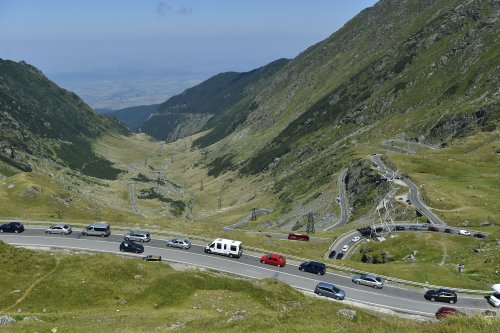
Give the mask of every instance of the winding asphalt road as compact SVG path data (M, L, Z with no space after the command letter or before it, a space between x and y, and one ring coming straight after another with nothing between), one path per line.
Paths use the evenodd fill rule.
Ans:
M313 291L318 282L324 281L333 283L346 291L346 299L356 302L393 310L399 312L432 317L439 308L447 304L426 301L423 296L425 290L386 284L384 288L379 290L353 284L350 277L330 272L323 276L319 276L299 271L297 265L287 264L283 269L259 263L259 257L245 254L240 259L232 259L215 255L204 254L204 246L194 245L188 250L183 250L167 248L164 240L152 239L150 243L145 243L145 253L137 257L149 254L154 255L161 255L164 260L203 267L251 278L273 278L303 290ZM70 235L45 235L42 229L27 229L21 234L12 234L0 233L0 240L15 246L28 246L58 248L89 251L119 253L119 244L123 239L123 235L114 234L107 238L103 238L84 236L79 231L75 231ZM458 302L453 306L465 312L473 313L492 308L483 296L459 295Z
M407 179L401 177L401 181L409 188L409 200L419 212L423 215L427 217L428 221L432 224L439 226L446 226L446 223L440 219L433 213L429 210L427 206L420 200L419 195L418 189L416 185ZM381 160L381 155L377 154L370 156L372 160L377 166L377 167L383 171L383 175L387 178L391 178L395 173L395 171L386 166Z

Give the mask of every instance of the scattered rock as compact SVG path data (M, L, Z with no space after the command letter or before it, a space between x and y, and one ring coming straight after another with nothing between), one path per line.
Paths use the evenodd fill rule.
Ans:
M186 328L185 327L185 323L179 322L177 322L172 324L167 328L171 330Z
M32 321L41 322L43 321L38 318L39 317L33 316L27 316L29 317L25 317L24 316L23 321Z
M17 289L15 290L13 290L12 293L19 293L22 291Z
M20 309L19 307L17 310L17 313L21 313L22 311L21 307Z
M7 315L3 315L5 316L0 316L0 325L8 325L16 323L16 320L13 318Z
M242 320L246 318L246 310L239 310L227 321L228 323L231 322L241 320Z
M42 312L45 313L48 311L46 308L43 308Z
M351 320L352 320L356 317L357 313L355 310L343 309L339 309L337 312L339 315L347 318Z
M134 275L134 279L139 280L143 279L142 278L142 275L138 274L136 275Z
M14 188L16 186L14 184L10 184L10 186L9 184L7 188L10 189Z
M57 331L57 328L54 328L50 331L53 333L57 333L58 329Z
M216 308L216 311L220 313L223 312L224 312L224 310L219 308Z
M120 304L124 304L122 305L129 303L125 300L122 300L118 303Z

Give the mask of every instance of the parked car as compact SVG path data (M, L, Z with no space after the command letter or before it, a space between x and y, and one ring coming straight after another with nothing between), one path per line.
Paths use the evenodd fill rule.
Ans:
M492 305L496 307L500 307L500 292L496 292L488 297L488 302Z
M125 240L130 240L142 242L148 242L151 240L150 235L148 232L142 231L133 231L125 234L124 237Z
M0 225L0 232L4 232L19 233L24 231L25 230L23 224L20 222L8 222L10 223Z
M470 236L471 236L471 232L470 232L466 230L463 229L459 230L459 235Z
M356 237L353 237L351 241L354 242L358 242L361 238L358 236L354 236Z
M341 252L337 254L336 259L342 259L344 255L345 254Z
M421 230L421 227L416 225L413 225L409 227L409 231L410 230L418 231Z
M51 225L49 228L45 229L45 233L50 234L54 234L52 233L58 234L62 234L67 235L72 233L72 229L69 225L63 224L53 224L55 225Z
M189 239L185 238L175 238L166 241L166 246L169 247L174 247L184 249L189 249L191 246L191 242Z
M342 251L345 252L349 249L349 245L345 245L342 247Z
M323 263L318 262L314 261L309 261L303 263L299 265L299 270L302 271L308 272L320 275L324 275L326 272L326 265Z
M286 263L286 258L278 254L268 254L270 255L265 255L261 257L260 262L263 263L280 267L284 267Z
M425 295L423 296L428 300L433 301L437 301L448 302L452 304L457 302L457 296L455 292L451 290L447 289L441 289L443 288L440 289L427 291Z
M110 229L110 225L107 223L94 223L84 228L81 235L88 236L88 235L93 236L108 237L111 233Z
M399 226L399 225L395 227L395 230L398 231L404 231L405 229L405 227L403 226Z
M288 236L288 240L294 240L305 241L309 241L309 236L305 234L301 234L291 233Z
M161 261L161 256L155 255L148 255L144 257L143 256L143 260L148 261Z
M329 255L329 257L330 259L335 258L336 252L335 250L332 250Z
M439 232L439 228L434 226L429 226L427 230L430 231L435 232Z
M459 315L463 315L465 314L461 312L454 308L450 307L442 307L440 308L439 308L435 315L437 319L445 319L449 317L450 316Z
M128 240L124 240L120 245L119 249L123 252L143 253L144 252L144 248L143 245L135 243L134 241Z
M324 282L319 282L315 288L314 292L318 295L320 296L324 296L332 298L339 300L343 300L345 297L345 292L337 287L330 283Z
M454 233L453 229L447 228L445 230L444 228L444 233L454 234L452 233Z
M360 284L373 287L374 288L382 289L384 285L384 280L383 278L368 274L369 275L361 275L355 276L352 278L352 282L356 284Z
M484 234L480 233L474 233L473 236L474 237L482 239L486 237Z

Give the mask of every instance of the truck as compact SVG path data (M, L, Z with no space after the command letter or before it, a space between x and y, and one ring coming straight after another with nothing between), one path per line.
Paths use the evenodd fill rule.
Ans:
M234 240L219 238L217 238L207 245L204 251L209 254L213 253L227 256L231 258L233 257L240 258L242 254L243 249L242 242Z

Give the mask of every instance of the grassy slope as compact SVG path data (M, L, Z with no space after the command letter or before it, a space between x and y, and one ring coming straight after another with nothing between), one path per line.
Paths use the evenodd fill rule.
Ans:
M141 332L164 331L176 323L184 323L185 327L176 331L185 332L287 332L307 329L319 332L343 331L400 332L497 332L498 321L475 318L459 318L439 323L421 323L384 315L376 315L356 309L358 315L352 321L337 314L337 310L348 306L318 298L307 297L285 285L273 280L251 281L232 278L214 273L191 270L180 272L158 263L146 263L136 259L125 259L110 255L91 255L35 252L23 249L15 249L0 242L0 261L5 268L0 276L1 291L0 304L1 313L9 314L19 321L28 316L37 316L42 322L24 321L8 326L0 326L0 332L19 332L48 331L56 327L59 332ZM228 321L236 312L246 310L246 318L238 321Z

